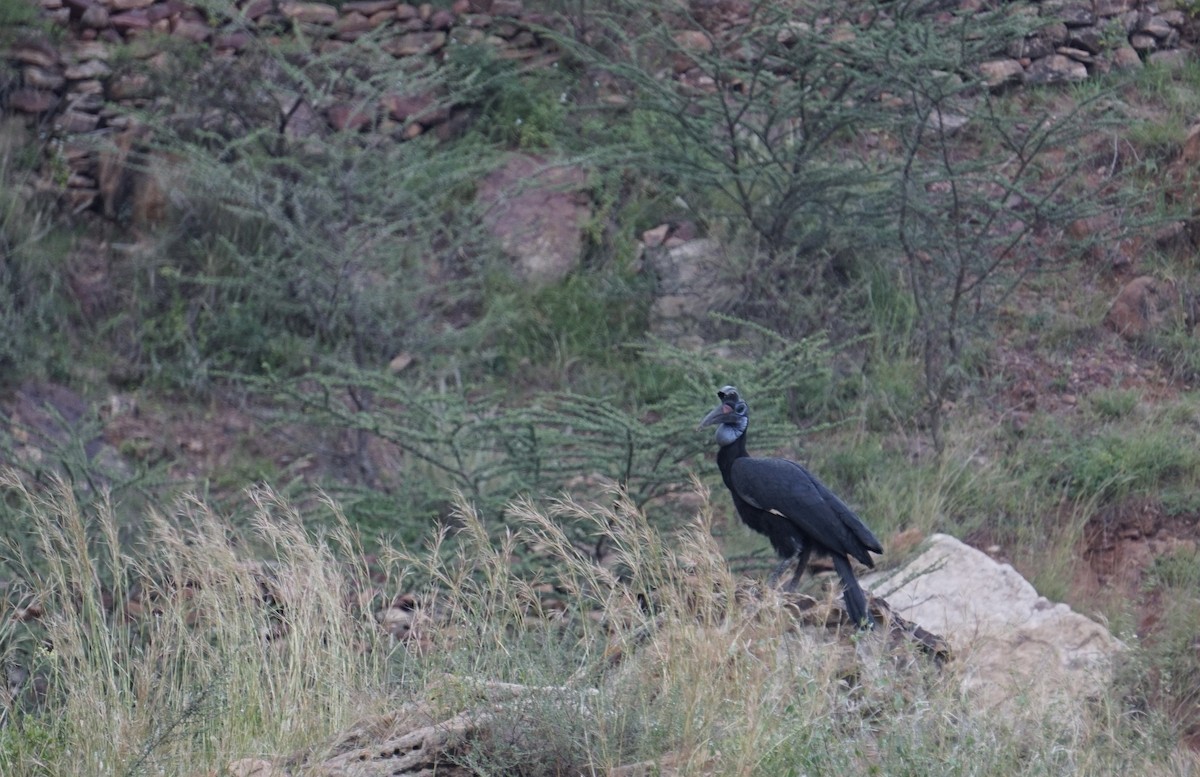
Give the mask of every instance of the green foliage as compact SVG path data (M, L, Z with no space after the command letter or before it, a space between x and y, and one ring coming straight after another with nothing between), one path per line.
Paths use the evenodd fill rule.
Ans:
M523 68L515 61L500 57L498 47L488 43L452 46L443 67L442 76L456 104L469 106L478 111L474 129L490 142L511 148L532 149L552 147L558 144L565 128L568 82L556 68Z
M70 236L55 223L52 204L32 194L36 163L42 144L25 131L20 120L9 119L0 123L0 332L0 386L17 382L23 377L42 377L55 373L68 358L65 339L71 312L64 285Z
M447 490L459 491L492 515L516 495L551 493L566 489L590 494L605 484L618 484L638 506L655 503L684 485L712 438L694 427L712 403L715 388L733 381L755 400L755 446L769 450L787 444L793 436L785 421L810 417L823 403L829 380L822 341L791 341L750 326L745 339L722 345L735 357L716 358L655 343L642 352L631 347L625 358L675 378L658 384L626 384L600 395L540 390L522 391L519 386L488 392L425 389L410 382L402 385L380 372L341 369L329 374L310 373L293 380L261 381L260 389L274 391L279 423L300 423L382 442L400 452L404 464L393 472L372 472L366 456L356 462L373 487L386 490L401 508L394 516L393 526L404 534L444 513Z
M1115 389L1096 391L1088 397L1091 406L1095 413L1103 420L1117 420L1128 417L1137 409L1140 398L1140 393L1136 391Z
M143 120L155 131L147 168L171 195L172 219L155 250L138 253L126 279L132 313L118 328L132 366L158 385L206 390L216 375L298 374L323 357L361 365L382 365L401 352L432 350L443 342L444 330L435 322L479 305L479 289L490 254L470 201L474 182L490 161L490 151L479 148L432 154L434 140L370 143L350 131L327 136L302 128L294 132L283 125L311 106L337 101L368 109L384 94L437 94L443 84L431 74L406 70L367 42L337 56L300 58L263 40L233 63L207 62L195 72L175 58L177 98ZM280 108L262 95L247 72L270 73L275 89L293 102ZM186 110L193 103L207 106L201 119Z
M580 272L573 274L560 283L540 288L518 285L506 275L488 295L487 330L493 333L491 347L497 355L490 367L497 377L514 378L541 385L572 385L571 372L583 369L614 371L624 378L645 365L631 348L644 336L651 294L645 278L622 272L617 268L601 272ZM593 381L583 385L596 386Z
M1140 432L1131 430L1106 430L1066 444L1053 451L1046 451L1048 461L1032 464L1049 475L1049 482L1061 486L1072 497L1108 500L1194 482L1200 471L1200 455L1191 446L1183 445L1174 429L1150 428Z
M41 23L38 4L25 0L0 0L0 47L9 44L18 34L45 25ZM6 67L5 63L0 63L0 68Z

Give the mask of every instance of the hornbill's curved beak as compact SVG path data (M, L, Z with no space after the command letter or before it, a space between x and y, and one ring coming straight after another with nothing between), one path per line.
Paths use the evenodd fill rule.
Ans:
M723 402L712 409L702 420L697 428L699 430L712 425L730 422L735 418L732 406Z

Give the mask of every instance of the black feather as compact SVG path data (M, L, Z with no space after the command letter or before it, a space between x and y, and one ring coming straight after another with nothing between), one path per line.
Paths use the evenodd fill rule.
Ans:
M771 578L777 578L792 560L797 560L797 568L787 588L795 587L812 552L830 556L843 585L846 608L855 623L871 625L865 597L848 560L851 556L870 568L874 565L870 553L883 553L882 545L855 512L809 471L796 462L779 458L755 458L748 454L746 444L749 409L734 387L727 386L717 393L722 402L703 419L701 426L718 425L717 439L721 446L716 460L740 517L750 528L766 536L784 561Z

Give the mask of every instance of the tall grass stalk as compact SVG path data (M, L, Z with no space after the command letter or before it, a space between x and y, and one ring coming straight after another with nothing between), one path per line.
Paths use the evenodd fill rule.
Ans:
M285 754L331 735L383 702L386 653L376 636L376 627L347 606L357 592L351 581L364 579L349 533L341 523L324 539L305 533L296 511L267 489L252 492L254 515L249 537L236 537L227 521L198 500L182 500L171 514L150 514L136 542L120 542L121 520L110 503L86 513L63 483L46 494L34 494L10 474L3 487L26 506L30 531L36 535L37 558L24 558L25 584L44 612L37 648L5 659L23 659L47 679L46 714L25 716L22 724L43 729L44 737L23 737L13 730L0 732L0 773L8 775L185 773L206 766L220 768L239 756ZM20 644L13 634L0 632L0 644Z
M940 669L882 632L851 637L823 625L828 607L819 601L801 618L796 602L732 574L711 532L711 509L701 486L694 518L665 533L617 489L602 503L528 499L508 505L504 533L461 497L451 520L422 550L392 550L382 561L389 591L403 584L419 611L406 649L390 652L358 602L363 569L352 538L339 521L326 539L301 530L295 511L267 489L252 493L256 517L244 538L198 500L183 501L171 515L151 515L139 545L121 545L113 507L85 514L62 485L48 495L33 494L9 477L7 495L24 503L43 558L29 564L28 585L46 609L41 666L52 674L44 714L25 713L0 732L0 772L7 774L196 774L248 756L267 757L299 774L317 769L337 733L362 718L415 701L427 723L468 720L471 734L442 757L482 775L603 775L615 772L718 775L843 774L935 775L1187 774L1196 761L1175 748L1159 715L1130 715L1119 693L1067 711L1026 704L986 710L964 692L954 663ZM579 523L605 540L602 559L577 542ZM518 551L535 550L545 561L536 575L513 563Z

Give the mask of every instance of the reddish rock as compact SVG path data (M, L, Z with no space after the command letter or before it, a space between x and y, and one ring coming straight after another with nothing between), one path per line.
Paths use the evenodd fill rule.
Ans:
M144 30L149 28L151 24L144 10L135 10L117 14L112 16L110 20L111 26L121 31Z
M22 63L37 66L43 68L52 68L58 65L60 60L57 49L48 41L40 40L24 40L13 45L8 52L7 57Z
M432 124L444 121L449 117L449 106L437 105L436 99L432 93L400 95L393 94L386 95L381 99L381 103L392 119L401 122L419 120L426 124Z
M77 62L81 62L87 60L94 60L108 61L110 54L110 49L106 44L96 41L92 41L75 47L72 59Z
M108 26L110 21L109 12L104 6L98 5L93 5L85 9L81 16L80 22L83 26L94 29L102 29Z
M328 109L327 117L332 127L338 131L356 131L366 128L371 122L371 115L360 107L344 103L338 103Z
M373 28L368 17L358 12L349 12L338 19L333 26L335 34L342 40L353 40Z
M96 129L99 124L99 116L93 113L89 113L77 110L67 110L56 120L56 126L63 132L70 134L77 134L89 132Z
M110 81L108 85L108 95L111 100L120 101L124 100L148 97L153 95L155 90L149 76L143 73L134 73L124 75Z
M432 14L428 20L429 26L434 30L445 31L450 29L455 24L456 18L454 14L450 11L445 9L439 9Z
M258 19L269 12L273 9L273 0L251 0L245 5L243 12L247 19L253 21Z
M443 32L411 32L400 36L394 40L387 43L383 46L384 50L396 57L403 57L435 53L445 46L447 35Z
M65 83L65 78L60 72L32 65L24 67L22 74L22 79L25 86L30 88L54 91L60 89Z
M405 21L419 18L419 13L417 8L408 4L399 4L395 9L395 18L401 21Z
M554 164L536 156L513 154L504 165L480 181L477 198L485 210L484 224L499 241L506 253L513 257L518 275L528 281L539 283L559 282L579 265L583 245L582 230L591 213L582 191L587 182L587 174L581 167Z
M251 42L252 38L250 34L241 30L232 30L232 31L220 33L214 37L212 42L215 49L227 49L238 51L244 48Z
M979 65L979 71L988 87L994 89L1010 84L1020 83L1024 76L1024 69L1018 60L1012 59L999 59L984 62Z
M50 110L57 103L57 97L51 92L37 89L23 88L12 91L8 96L8 107L15 111L34 114L43 113Z
M154 0L108 0L108 4L111 9L119 11L132 10L132 9L145 8L154 4Z
M281 12L288 18L307 23L326 25L331 25L336 22L339 16L338 10L333 6L325 3L315 2L299 2L295 0L281 3L280 8Z
M1105 316L1103 323L1126 339L1135 339L1162 327L1167 322L1169 312L1176 302L1177 293L1172 284L1149 276L1141 276L1127 283L1121 290Z
M185 19L180 18L173 24L171 35L178 37L197 43L201 43L209 39L213 33L211 29L205 22Z
M69 80L79 80L96 79L104 77L110 74L111 70L107 64L100 60L94 59L82 62L78 64L67 67L64 72L65 77Z
M369 25L374 29L384 25L396 19L396 12L393 10L386 10L375 13L368 18Z

